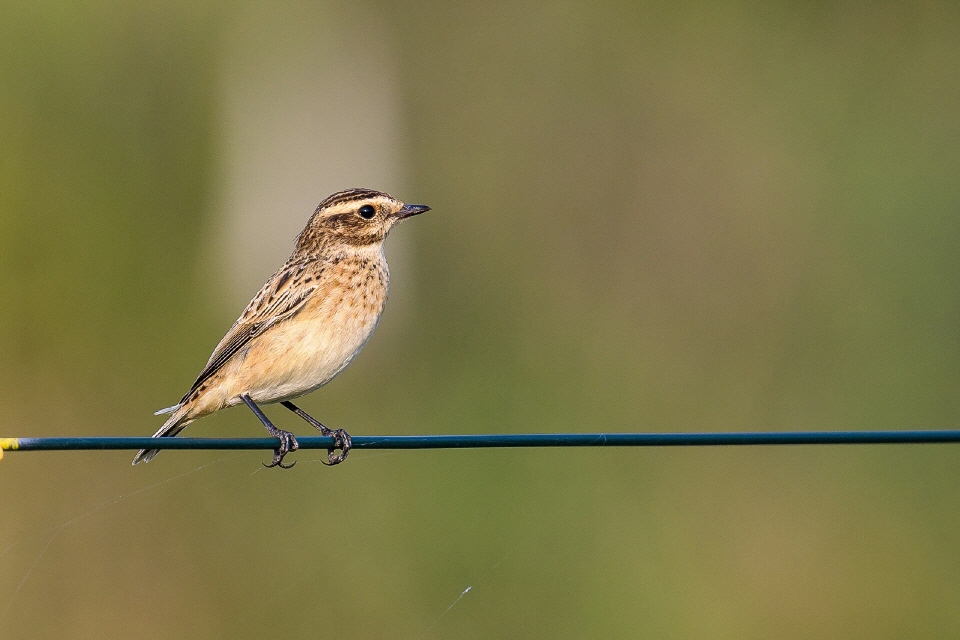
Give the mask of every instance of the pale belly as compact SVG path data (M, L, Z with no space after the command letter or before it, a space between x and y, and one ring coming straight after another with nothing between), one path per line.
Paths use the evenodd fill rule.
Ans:
M376 328L383 308L383 301L339 301L335 309L328 303L322 303L297 315L262 334L245 352L241 352L224 369L217 394L224 406L238 405L240 394L248 394L255 402L270 403L294 398L310 392L329 382L355 358Z

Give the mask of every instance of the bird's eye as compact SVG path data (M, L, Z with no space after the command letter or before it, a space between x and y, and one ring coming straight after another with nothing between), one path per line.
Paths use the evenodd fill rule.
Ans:
M376 213L376 209L371 205L365 205L359 208L358 212L361 217L368 220L373 218Z

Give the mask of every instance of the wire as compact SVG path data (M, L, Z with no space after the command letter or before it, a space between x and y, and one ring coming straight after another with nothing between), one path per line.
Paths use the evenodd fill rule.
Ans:
M353 449L425 449L515 447L580 447L603 446L630 447L694 446L796 445L960 443L960 430L925 430L921 431L831 431L809 432L722 432L700 433L586 433L388 436L352 436ZM223 450L252 449L275 449L278 442L275 438L115 437L41 437L37 438L0 438L0 451L101 450L172 449L200 449ZM303 436L296 438L301 449L326 449L334 446L334 438L325 436Z

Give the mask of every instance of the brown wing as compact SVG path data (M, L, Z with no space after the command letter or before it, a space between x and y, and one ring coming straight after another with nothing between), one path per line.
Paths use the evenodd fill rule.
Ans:
M309 271L310 261L285 264L261 289L217 346L205 367L180 403L184 403L193 391L221 369L233 356L244 348L251 340L278 323L291 317L301 310L305 302L316 289L316 279L312 279L313 285L303 285L303 275Z

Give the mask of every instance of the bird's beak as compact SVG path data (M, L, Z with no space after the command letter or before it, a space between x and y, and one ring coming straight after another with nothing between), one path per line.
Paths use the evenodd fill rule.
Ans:
M400 220L429 211L431 207L424 205L406 204L394 215Z

